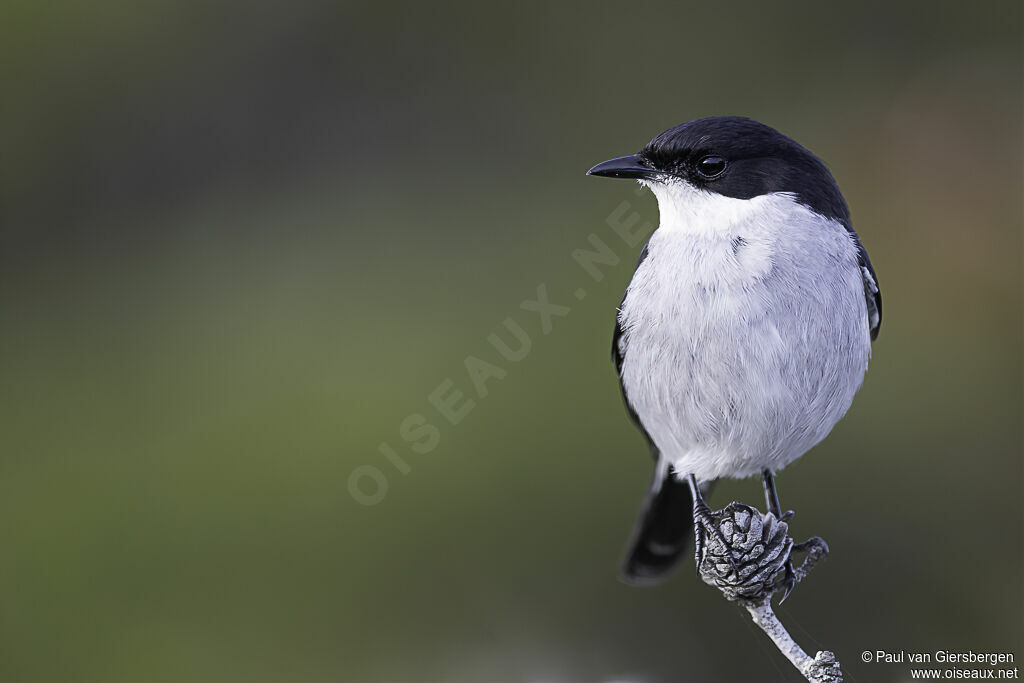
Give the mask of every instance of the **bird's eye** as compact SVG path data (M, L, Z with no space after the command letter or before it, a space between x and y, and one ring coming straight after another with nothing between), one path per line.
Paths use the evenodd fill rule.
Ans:
M725 171L727 164L726 159L720 156L714 155L710 155L702 158L696 163L696 169L699 175L706 179L713 179L718 177Z

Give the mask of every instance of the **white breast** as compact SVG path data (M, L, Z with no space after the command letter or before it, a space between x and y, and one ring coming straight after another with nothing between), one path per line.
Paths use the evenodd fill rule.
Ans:
M854 241L841 224L818 215L782 193L741 200L699 191L681 183L649 185L658 197L662 223L648 243L647 254L629 286L619 314L624 354L622 377L626 397L661 452L682 473L693 473L701 480L755 475L765 468L780 469L821 441L848 409L866 371L870 349L867 309Z

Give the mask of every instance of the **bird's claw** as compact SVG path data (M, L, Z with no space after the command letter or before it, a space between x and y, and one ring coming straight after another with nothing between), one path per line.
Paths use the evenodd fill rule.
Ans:
M710 508L702 501L697 501L694 506L693 512L695 539L695 561L699 574L704 554L705 532L710 531L722 545L726 552L726 556L734 573L739 577L739 569L729 549L729 545L712 515Z
M781 605L788 598L797 582L797 579L791 558L787 558L784 567L784 575L781 581L781 586L784 590L782 597L777 604ZM793 517L795 513L793 510L787 510L779 515L779 521L784 522L789 522Z
M784 589L783 595L777 604L782 605L789 596L797 582L797 579L793 564L791 559L787 559L784 568L784 575L781 581L781 585Z

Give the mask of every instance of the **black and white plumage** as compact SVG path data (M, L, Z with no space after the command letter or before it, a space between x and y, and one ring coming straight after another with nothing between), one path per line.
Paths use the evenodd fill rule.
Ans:
M588 174L637 179L657 196L661 221L645 247L616 317L612 354L629 414L646 436L656 460L655 476L627 558L625 579L639 583L655 582L676 564L686 546L703 494L717 478L764 475L769 503L775 500L772 475L819 443L846 412L860 386L881 321L881 301L877 278L850 220L848 208L835 181L823 163L799 144L764 124L742 117L709 117L682 124L660 133L638 154L598 164Z

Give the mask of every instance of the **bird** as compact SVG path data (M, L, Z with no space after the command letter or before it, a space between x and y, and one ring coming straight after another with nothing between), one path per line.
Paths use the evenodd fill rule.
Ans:
M882 317L881 293L874 268L852 224L848 205L826 164L802 145L766 124L741 116L713 116L684 122L658 134L636 154L612 159L589 168L588 175L637 180L657 198L659 221L640 254L636 269L617 309L611 352L628 415L645 437L654 458L654 474L627 550L621 578L632 585L656 585L672 574L694 534L698 567L707 533L719 534L705 499L717 479L761 476L767 510L786 522L793 511L781 512L774 475L822 441L848 410L863 381ZM795 582L791 562L786 562L784 601Z

